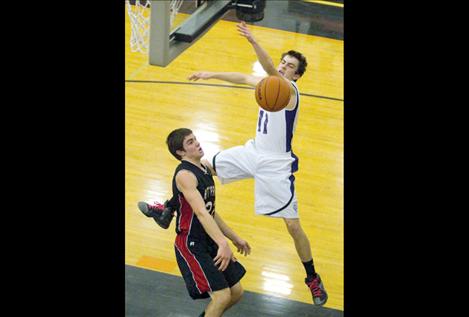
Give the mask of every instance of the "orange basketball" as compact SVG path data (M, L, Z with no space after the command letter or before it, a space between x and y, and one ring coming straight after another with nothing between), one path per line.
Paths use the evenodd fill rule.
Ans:
M256 86L255 93L256 100L260 107L270 112L274 112L279 111L286 107L290 100L290 87L289 83L285 80L277 76L268 76L260 81Z

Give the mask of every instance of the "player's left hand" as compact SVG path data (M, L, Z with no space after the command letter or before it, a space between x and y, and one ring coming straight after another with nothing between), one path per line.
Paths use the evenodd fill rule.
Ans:
M251 250L251 248L247 241L244 240L240 238L231 242L237 247L237 252L242 254L246 256L250 254Z

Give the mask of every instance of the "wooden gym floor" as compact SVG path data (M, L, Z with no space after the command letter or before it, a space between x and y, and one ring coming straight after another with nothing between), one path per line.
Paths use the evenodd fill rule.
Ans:
M128 267L136 267L178 277L180 274L176 263L173 245L175 236L174 221L168 230L161 229L150 219L143 216L137 209L138 200L157 200L162 202L171 196L171 182L174 170L178 163L167 150L165 140L169 132L180 127L192 128L207 155L220 150L243 144L255 135L257 111L253 90L216 80L191 82L186 79L192 72L202 70L252 73L256 57L248 42L237 34L235 22L220 20L209 32L166 67L150 66L146 54L134 53L126 46L126 93L125 143L126 149L125 262ZM308 59L307 73L297 82L302 94L298 124L293 140L293 149L299 159L299 170L295 175L301 223L310 240L316 268L321 275L330 297L325 307L343 311L343 253L343 62L343 41L309 34L304 34L263 26L251 25L252 33L277 63L282 52L294 49L304 53ZM222 186L215 177L217 192L217 211L234 230L252 245L252 253L249 257L237 256L248 272L241 282L246 291L309 304L313 301L304 283L304 271L283 221L254 215L253 180L245 180ZM130 36L130 25L126 15L126 44ZM191 301L187 293L185 300Z

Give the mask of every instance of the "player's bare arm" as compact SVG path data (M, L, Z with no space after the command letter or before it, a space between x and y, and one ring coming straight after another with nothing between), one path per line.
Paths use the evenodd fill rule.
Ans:
M214 241L219 246L217 255L214 259L215 263L221 271L225 270L231 260L233 254L226 239L212 216L210 215L205 207L204 201L197 189L197 179L190 171L181 170L176 176L176 184L178 188L182 193L196 215L199 221L207 233Z
M217 212L214 217L215 220L221 230L225 236L231 240L233 244L237 247L237 252L238 252L245 255L246 256L250 254L251 250L251 248L247 241L246 241L237 235L223 220Z
M254 76L241 73L237 72L216 72L201 71L191 74L187 79L191 81L196 81L200 79L205 80L212 79L216 79L225 81L236 84L242 84L249 85L255 87L259 81L261 81L263 77L259 76Z
M289 83L290 89L290 101L286 108L286 109L291 110L295 108L296 102L296 92L291 83L289 79L285 78L278 70L273 63L272 59L266 51L259 45L257 41L254 37L244 21L240 22L242 23L237 24L237 28L240 35L246 38L253 47L260 63L269 76L275 76L279 77Z
M271 58L268 54L258 43L254 37L244 21L240 22L242 23L237 24L238 31L240 35L246 38L253 47L260 63L269 76L276 76L283 77L277 70Z

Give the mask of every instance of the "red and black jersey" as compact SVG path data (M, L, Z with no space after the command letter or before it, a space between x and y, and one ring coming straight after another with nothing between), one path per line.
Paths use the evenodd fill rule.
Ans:
M183 160L180 165L176 168L173 178L172 186L173 192L173 197L177 197L176 206L177 213L176 222L176 234L181 235L190 236L190 240L194 240L203 241L207 239L211 240L198 220L189 204L182 193L177 189L175 178L177 173L182 170L187 170L193 173L197 179L197 189L204 200L207 211L214 217L215 211L215 185L212 174L208 168L204 170L189 162Z
M187 161L183 161L176 169L173 179L173 198L171 199L177 207L175 252L178 265L190 296L194 299L205 298L209 298L209 293L231 287L238 283L244 275L246 271L244 267L237 261L231 261L225 271L221 272L215 265L213 260L216 256L219 248L206 232L182 193L177 189L175 178L176 174L181 170L185 169L193 173L197 179L197 189L204 200L206 208L211 215L215 216L215 185L210 171L206 168L203 170L197 166Z

